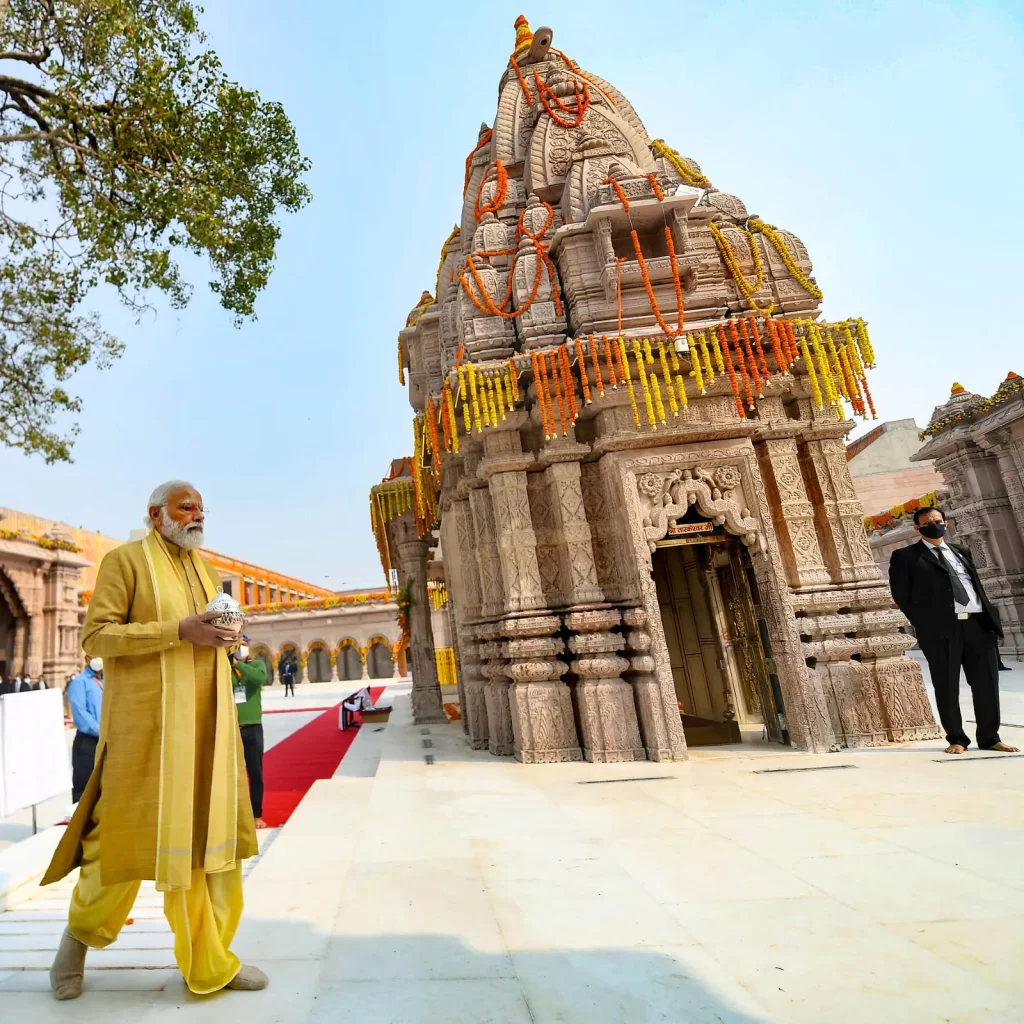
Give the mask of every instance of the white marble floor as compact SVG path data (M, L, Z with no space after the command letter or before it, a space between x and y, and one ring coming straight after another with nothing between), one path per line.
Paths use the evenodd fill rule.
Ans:
M247 911L234 948L272 977L268 991L195 999L186 992L159 944L155 894L139 907L132 945L91 956L86 994L73 1006L56 1005L45 993L45 966L16 968L0 954L0 1019L14 1023L63 1019L150 1022L223 1020L431 1024L654 1024L863 1024L1007 1024L1021 1021L1024 992L1024 758L969 754L956 760L942 756L936 743L818 756L753 746L730 755L697 750L686 764L524 766L467 749L459 725L414 727L404 697L383 736L376 776L341 776L318 783L254 868L247 882ZM41 934L60 924L60 907L33 925Z

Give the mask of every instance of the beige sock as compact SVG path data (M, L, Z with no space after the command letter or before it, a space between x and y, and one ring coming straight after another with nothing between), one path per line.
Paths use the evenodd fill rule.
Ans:
M227 989L250 991L255 991L265 989L269 982L267 975L257 968L243 964L238 973L232 981L227 984Z
M50 984L55 996L59 1000L67 1000L79 997L82 991L85 960L88 947L75 938L66 927L50 971Z

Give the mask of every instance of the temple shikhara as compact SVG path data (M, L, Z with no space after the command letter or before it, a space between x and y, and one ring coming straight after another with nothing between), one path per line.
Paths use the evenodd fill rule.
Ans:
M684 759L688 745L761 738L819 751L936 736L919 666L904 655L912 644L872 556L843 441L855 418L874 415L867 374L875 360L867 325L857 318L825 323L808 254L798 237L749 213L741 199L716 188L694 160L651 135L625 95L553 45L553 32L517 20L514 51L500 74L494 120L469 141L460 222L443 242L433 291L424 293L397 338L399 374L415 412L413 449L371 493L371 515L384 567L407 607L415 714L424 721L441 715L427 587L445 583L464 725L472 746L528 762Z

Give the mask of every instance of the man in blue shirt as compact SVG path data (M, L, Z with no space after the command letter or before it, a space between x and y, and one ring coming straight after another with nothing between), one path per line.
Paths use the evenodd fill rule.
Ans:
M66 694L76 730L72 751L73 785L72 800L77 804L87 784L94 766L100 728L103 684L103 664L101 658L93 658L85 669L71 680L67 688Z

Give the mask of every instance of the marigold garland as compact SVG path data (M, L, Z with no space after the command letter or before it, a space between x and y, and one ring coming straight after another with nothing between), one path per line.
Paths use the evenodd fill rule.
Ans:
M824 404L821 390L808 347L806 337L800 339L800 351L808 377L813 402L816 407L822 408Z
M474 212L476 223L480 222L485 213L495 213L503 207L507 195L508 181L508 175L502 160L495 160L485 171L478 187L477 195L474 204ZM491 166L495 167L496 183L496 190L493 199L488 203L481 206L482 191L489 178Z
M604 393L604 384L601 371L599 359L598 348L593 335L589 338L588 346L595 377L595 386L598 392L599 397L603 397ZM586 372L584 367L584 373Z
M480 408L475 370L471 362L467 366L467 374L473 419L474 426L478 433L482 431L482 426Z
M641 247L637 231L631 229L631 237L647 295L657 323L667 337L676 337L682 333L685 313L682 303L682 293L676 256L670 228L666 227L665 234L670 260L677 299L677 325L675 329L669 327L663 317L655 295Z
M610 340L605 336L604 341L605 359L609 374L609 382L612 390L617 390L618 380L612 355L612 350Z
M693 187L708 188L712 182L702 174L695 172L684 163L676 151L668 147L663 139L655 139L652 143L652 148L672 165L686 184Z
M611 184L624 210L628 214L630 211L630 204L619 182L615 178L608 177L602 181L602 184Z
M654 401L654 408L659 422L664 426L667 422L665 408L661 392L660 381L656 370L651 370L649 375L652 387L652 394Z
M646 176L651 185L656 197L658 201L664 201L665 197L663 192L654 174L649 172Z
M633 353L636 361L638 373L643 393L645 408L649 424L653 430L657 430L656 416L641 344L638 340L633 340Z
M590 405L592 400L589 384L586 357L583 346L586 343L577 337L574 343L577 366L585 405Z
M659 360L662 371L662 375L668 395L670 408L674 416L678 416L679 408L672 386L672 378L670 374L666 350L666 346L663 341L659 341Z
M766 306L759 306L755 298L756 293L763 288L763 264L755 240L749 231L737 226L739 230L745 234L749 242L755 273L755 282L752 287L743 274L731 245L717 224L712 221L709 226L712 235L730 275L735 282L741 294L755 312L768 317L774 308L774 301L770 299Z
M777 369L780 373L785 372L790 364L787 354L784 354L778 331L774 321L770 318L766 318L765 323L769 338L769 342L775 359Z
M713 328L709 330L712 341L712 346L715 357L715 364L719 374L724 374L726 371L723 359L723 355L721 347L721 342L725 339L721 332L721 325L719 325L717 330Z
M628 362L624 339L619 337L616 344L620 377L626 384L635 426L640 427L640 419L633 385Z
M821 300L824 296L817 285L801 271L790 253L785 241L780 235L777 228L762 221L757 217L751 217L748 222L751 229L757 231L765 236L779 255L790 274L804 290L817 300Z
M691 366L690 375L694 377L697 385L698 394L705 394L705 386L702 366L701 365L701 354L697 347L699 343L698 339L703 338L703 331L698 334L690 335Z
M577 80L573 79L574 96L576 103L575 107L571 107L561 101L551 88L539 76L535 69L533 75L538 94L545 111L554 123L565 129L574 129L579 127L583 121L591 102L589 88L586 82L581 83ZM552 107L552 101L557 111Z
M745 411L741 396L739 382L730 351L723 324L718 324L715 339L716 356L720 354L720 358L724 358L724 372L728 373L736 404L738 414L741 418L745 418Z
M753 390L751 386L751 380L744 362L744 358L736 325L734 320L730 319L727 323L729 334L735 348L734 357L734 362L737 368L747 402L748 408L753 409L754 405ZM729 346L726 342L726 351Z
M742 337L744 352L749 374L758 398L763 398L762 379L754 355L745 319L739 318L739 330ZM730 324L734 323L730 319Z
M757 326L756 317L751 316L747 318L747 322L753 343L754 351L758 359L763 379L767 381L770 376L769 368L766 359L759 331ZM781 373L782 365L779 363L778 368Z
M875 364L874 350L870 340L865 322L861 319L855 320L858 344L864 364L867 368L874 368Z
M550 352L546 354L551 360L550 372L554 385L554 392L557 404L562 436L567 436L568 429L567 424L567 402L564 398L556 356ZM546 357L542 352L542 362Z
M459 445L458 428L450 386L447 378L444 383L444 388L447 402L450 424L450 430L452 441L452 449L457 453L459 450Z
M514 360L510 358L509 361L510 379L513 397L515 401L518 401L520 397L520 392L518 382L518 376Z

